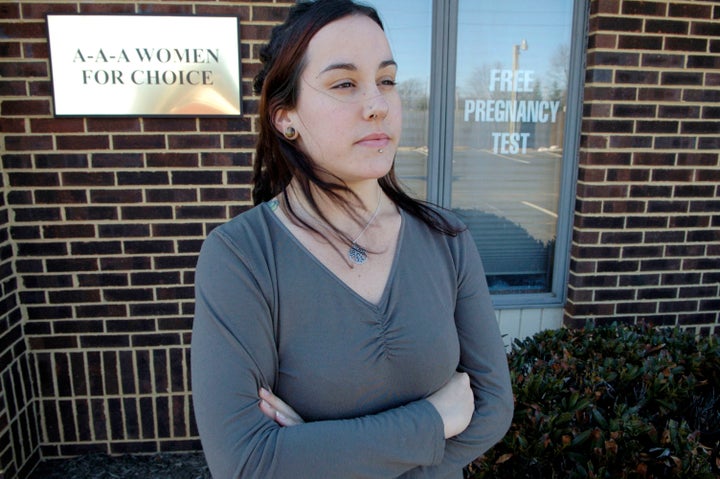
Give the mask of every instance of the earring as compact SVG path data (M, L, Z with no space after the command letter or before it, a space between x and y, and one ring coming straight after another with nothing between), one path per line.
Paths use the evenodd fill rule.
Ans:
M284 136L289 140L293 140L297 138L298 134L294 127L290 126L289 126L285 129L284 134Z

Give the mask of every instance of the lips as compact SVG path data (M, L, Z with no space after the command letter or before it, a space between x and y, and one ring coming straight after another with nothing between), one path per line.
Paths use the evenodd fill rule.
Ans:
M375 133L365 136L355 143L361 146L365 146L371 148L381 148L387 146L390 142L390 137L383 133Z

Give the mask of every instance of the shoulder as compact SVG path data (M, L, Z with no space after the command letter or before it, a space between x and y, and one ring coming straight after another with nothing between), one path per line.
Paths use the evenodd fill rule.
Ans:
M273 254L272 250L271 217L274 213L264 203L251 208L228 221L214 228L208 235L204 241L200 253L200 259L210 256L216 259L223 258L230 260L239 260L244 263L266 262L269 255Z

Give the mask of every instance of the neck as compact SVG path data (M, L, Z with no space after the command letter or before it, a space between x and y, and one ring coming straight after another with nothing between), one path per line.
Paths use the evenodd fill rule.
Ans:
M352 193L342 193L349 206L356 211L358 221L367 220L377 209L382 191L376 180L350 185ZM348 214L348 210L342 205L317 188L311 186L311 194L319 209L329 222L341 227L350 226L353 222L352 216ZM313 211L294 179L290 184L291 199L307 212Z

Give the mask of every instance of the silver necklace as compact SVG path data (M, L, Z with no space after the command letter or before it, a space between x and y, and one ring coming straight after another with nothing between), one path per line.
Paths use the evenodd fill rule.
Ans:
M354 263L358 265L364 264L368 258L367 252L364 248L357 244L358 241L375 219L380 209L382 198L381 189L379 189L377 207L365 226L362 230L352 242L348 251L348 258Z

